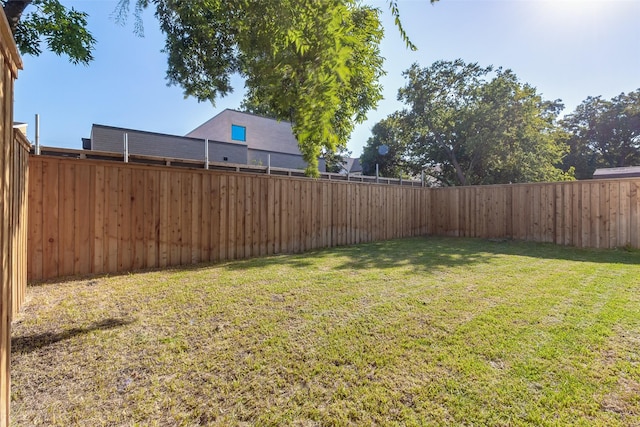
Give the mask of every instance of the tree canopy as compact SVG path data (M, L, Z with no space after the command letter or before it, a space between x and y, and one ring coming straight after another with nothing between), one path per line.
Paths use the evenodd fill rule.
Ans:
M263 0L259 2L233 2L225 0L211 0L194 2L167 0L134 0L134 14L139 22L141 11L152 7L166 37L165 48L168 58L167 81L183 88L185 95L212 102L232 91L231 76L238 74L244 77L248 104L260 106L272 116L291 121L303 156L308 165L307 175L318 175L317 160L322 152L333 152L339 147L344 147L355 125L365 119L368 111L376 106L381 97L381 88L378 82L383 72L379 47L383 34L380 18L380 10L363 4L357 0ZM86 14L63 7L59 0L0 0L14 31L16 41L23 53L39 54L42 37L50 49L59 54L68 54L73 62L90 63L94 40L86 28ZM408 47L413 48L401 24L398 2L389 0L388 4L397 26ZM117 14L121 17L129 16L130 0L120 0ZM31 13L23 16L23 12L28 5L36 6Z
M11 28L16 43L22 54L38 55L42 53L42 42L46 45L47 49L59 55L67 55L71 62L76 64L81 63L86 65L93 60L92 52L95 44L95 40L87 28L87 14L72 8L66 8L57 0L0 0L2 6ZM31 5L29 12L24 14L26 8Z
M565 117L562 123L567 132L571 135L569 140L570 152L565 161L566 167L574 167L578 178L584 179L591 178L596 168L601 167L619 167L640 165L640 89L627 94L623 93L609 100L605 100L600 97L589 97L579 105L573 113Z
M367 142L360 158L364 175L375 175L376 171L376 164L378 166L379 175L387 177L398 177L408 175L410 169L407 157L407 140L402 133L404 129L401 116L396 113L382 120L374 125L372 129L372 135Z
M557 125L556 120L563 106L557 101L545 101L531 85L521 83L512 71L480 66L457 61L439 61L423 69L416 63L404 73L407 83L399 92L398 99L406 104L407 108L395 114L392 122L394 137L405 141L395 144L406 148L407 169L416 175L425 169L444 185L461 185L563 180L571 178L571 173L565 173L558 167L567 149L564 141L566 136ZM389 121L380 124L387 127Z

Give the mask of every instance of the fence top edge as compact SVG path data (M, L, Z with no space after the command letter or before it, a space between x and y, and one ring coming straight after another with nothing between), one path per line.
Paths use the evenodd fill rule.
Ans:
M348 176L329 172L322 172L319 178L310 178L303 175L303 170L223 162L209 162L209 169L204 169L204 160L182 159L132 154L128 155L130 160L142 160L142 162L124 162L124 153L119 153L41 146L41 155L36 156L32 153L31 158L45 158L69 161L95 162L104 164L104 162L113 163L119 163L119 166L136 167L145 167L158 168L162 170L173 167L184 171L189 170L194 172L223 173L235 173L250 174L264 177L311 180L329 181L333 183L362 184L416 188L422 188L421 181L407 180L402 180L395 178L380 177L378 183L375 176L357 175ZM164 162L174 163L170 166L158 164ZM280 173L268 174L268 170Z
M0 47L5 60L10 66L14 78L17 78L17 71L23 69L23 63L14 40L8 21L4 13L1 13L2 17L0 19Z

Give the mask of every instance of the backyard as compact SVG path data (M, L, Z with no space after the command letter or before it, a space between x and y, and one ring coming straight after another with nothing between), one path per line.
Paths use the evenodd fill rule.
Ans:
M550 425L619 426L640 425L640 252L636 250L587 250L535 243L428 237L388 241L311 252L160 271L32 285L26 305L14 326L12 344L12 426L85 426L312 425Z

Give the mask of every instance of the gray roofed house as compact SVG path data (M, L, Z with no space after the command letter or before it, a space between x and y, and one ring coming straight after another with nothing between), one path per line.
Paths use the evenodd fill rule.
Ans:
M362 166L360 162L360 158L346 158L343 164L343 173L351 175L362 175Z
M230 109L226 109L184 136L179 136L94 124L92 128L91 137L83 139L83 148L88 150L122 153L124 148L124 133L128 135L129 153L177 159L204 160L204 148L205 140L209 141L209 158L211 162L227 162L240 164L259 165L292 169L306 169L306 163L303 159L290 123ZM320 159L320 169L324 170L324 160Z
M303 159L296 139L292 131L291 123L261 116L229 109L225 109L220 113L190 132L185 136L192 137L214 139L230 143L246 145L247 149L247 164L267 165L269 153L271 156L271 166L295 169L306 169L306 163Z
M629 167L603 168L596 169L593 175L593 179L615 178L640 177L640 166L633 166Z
M204 160L205 152L204 139L186 137L117 127L93 124L90 139L83 139L83 148L95 151L118 153L124 153L124 135L127 134L129 154L160 157L173 159ZM209 141L209 158L211 162L225 162L246 164L247 154L246 147L237 144L233 144L217 141Z

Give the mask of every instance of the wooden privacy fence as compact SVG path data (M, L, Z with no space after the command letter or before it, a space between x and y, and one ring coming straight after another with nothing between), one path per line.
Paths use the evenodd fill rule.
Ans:
M29 145L21 134L13 129L13 96L14 80L22 65L4 14L0 13L0 58L2 64L2 71L0 75L0 296L0 427L9 426L10 396L10 370L11 324L13 316L19 309L23 301L26 284L26 241L27 201L28 153Z
M429 234L471 237L504 238L595 248L611 248L629 245L636 248L640 247L640 177L615 180L597 180L551 183L543 183L430 189L430 210L424 214L429 215Z
M219 261L282 253L294 253L312 249L427 234L492 238L509 238L590 247L639 246L640 179L611 180L428 189L245 174L40 156L30 158L29 225L29 279L40 280L72 275L112 273L209 261Z
M122 272L146 268L172 266L208 261L219 261L282 253L293 253L319 248L427 234L428 218L419 212L426 212L429 193L419 188L316 180L297 178L166 167L42 156L32 156L30 160L29 249L29 280L49 279L62 276Z
M24 303L26 295L27 273L27 251L28 243L27 239L28 225L28 181L29 175L28 170L30 145L25 135L21 132L14 129L13 138L11 188L12 198L10 207L12 220L11 224L14 231L12 237L11 248L9 252L10 262L10 275L12 300L12 316L16 315Z

